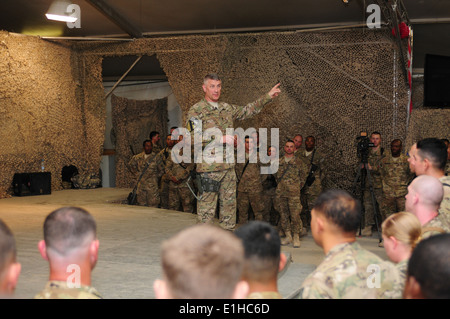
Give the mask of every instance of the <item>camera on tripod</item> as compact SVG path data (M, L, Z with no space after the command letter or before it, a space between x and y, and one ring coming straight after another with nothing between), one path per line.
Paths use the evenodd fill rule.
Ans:
M357 154L358 156L361 160L361 162L366 163L368 158L369 152L370 147L374 147L374 143L371 143L369 137L367 136L367 132L361 132L360 136L356 138L357 142Z

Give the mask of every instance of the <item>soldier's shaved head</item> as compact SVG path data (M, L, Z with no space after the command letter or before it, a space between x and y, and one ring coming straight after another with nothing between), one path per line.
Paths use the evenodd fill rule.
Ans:
M407 203L408 208L411 208L411 200L410 196L417 194L421 202L421 204L430 207L439 208L441 202L443 198L443 187L441 182L437 178L430 176L426 175L422 175L415 178L409 186L408 189L408 194L406 195Z

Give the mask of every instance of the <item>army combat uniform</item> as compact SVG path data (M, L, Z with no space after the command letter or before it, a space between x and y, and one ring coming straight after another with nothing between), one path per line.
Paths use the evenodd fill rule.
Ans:
M193 183L189 178L191 173L195 168L195 163L183 163L181 149L179 155L172 151L172 155L169 155L166 162L165 173L167 175L169 196L168 208L172 210L179 210L180 206L182 207L182 211L190 213L194 213L194 194L190 191L195 189ZM178 180L175 183L172 179ZM175 163L172 157L173 155L175 159Z
M384 221L389 216L394 213L400 212L405 210L405 196L408 192L407 188L414 176L409 169L408 157L403 154L394 158L390 152L381 160L380 167L380 171L382 183L382 202L380 210Z
M296 240L300 234L303 226L300 216L302 209L300 198L300 190L304 184L307 172L307 167L301 160L294 156L288 159L284 156L277 161L279 161L278 170L274 175L276 179L277 183L275 198L275 207L281 217L280 222L282 231L286 234L287 239L286 244L293 238Z
M146 165L150 163L139 182L136 193L136 200L138 205L142 206L157 207L160 203L160 194L158 184L158 180L164 172L164 167L160 158L157 153L151 153L146 157L144 151L132 157L128 164L129 171L134 175L135 182L137 182Z
M447 220L443 214L439 213L437 216L432 219L422 226L422 231L421 240L428 238L432 236L437 235L443 233L449 233L450 231L450 225Z
M450 225L450 176L445 176L445 175L440 178L439 179L443 185L444 193L444 195L440 205L439 212L440 216L442 216L442 218L446 220L446 223Z
M303 207L303 211L301 215L302 221L304 227L310 227L311 214L311 210L313 206L315 201L319 195L322 191L322 180L324 175L323 168L324 156L320 152L315 149L309 153L305 149L301 149L295 154L299 159L303 161L303 162L307 168L307 172L305 178L307 177L310 171L314 179L313 183L309 186L305 183L301 191L301 202Z
M160 196L161 208L165 209L169 209L169 181L167 176L165 172L160 179L159 184ZM171 150L172 149L168 147L164 147L158 154L165 168L167 161L168 157L170 157Z
M226 147L222 142L202 135L206 130L214 128L220 130L223 136L226 135L226 128L233 128L234 120L242 120L260 112L264 105L272 101L270 94L266 94L254 102L244 106L237 106L222 102L217 102L217 108L204 98L199 102L192 106L187 115L187 127L190 132L194 147L196 149L194 134L203 136L202 141L202 154L193 154L197 157L203 155L201 160L197 158L195 161L197 165L196 170L203 185L212 185L212 187L203 191L201 199L197 201L197 207L198 221L201 223L212 223L216 212L217 201L219 200L219 225L223 228L229 230L234 230L236 223L236 184L237 180L234 168L234 151L226 152ZM205 152L205 148L209 150L211 146L222 147L224 156L221 163L216 160L216 156L214 150Z
M48 281L44 289L33 298L36 299L103 299L99 292L93 287L83 285L78 288L69 288L66 281Z
M261 168L259 160L259 154L257 154L257 163L251 163L248 154L246 153L245 163L236 163L235 169L238 180L237 193L237 205L239 224L247 223L249 219L248 212L250 206L251 206L255 216L255 220L264 221L269 222L268 211L266 208L262 184L267 175L261 174Z
M301 285L299 299L378 299L382 298L391 299L398 299L402 297L402 292L400 288L401 278L399 271L392 263L383 260L372 252L364 249L356 242L339 244L333 247L328 253L323 261L304 281Z
M380 164L383 157L383 148L379 147L381 148L375 151L370 148L368 158L368 163L371 167L370 172L374 195L376 202L375 204L378 205L379 211L382 206L382 184L380 170ZM363 235L367 234L368 235L372 233L371 230L372 226L375 225L375 216L376 208L373 204L368 177L366 177L364 196L364 211L365 209L364 219L365 231L363 231ZM378 218L378 223L382 223L381 222Z

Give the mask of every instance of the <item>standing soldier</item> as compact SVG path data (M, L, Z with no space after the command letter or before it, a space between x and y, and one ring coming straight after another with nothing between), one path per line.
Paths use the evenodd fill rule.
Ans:
M364 224L365 226L361 233L362 236L372 237L372 229L375 224L375 216L377 209L381 207L382 193L382 185L380 171L380 164L383 157L384 150L381 146L381 134L378 132L373 132L370 137L370 141L374 146L369 150L368 159L368 166L371 177L374 195L376 202L374 207L369 185L368 177L366 177L364 196L364 208L365 212L364 217Z
M145 140L143 143L144 151L132 157L128 164L128 168L134 176L134 180L138 183L136 193L137 204L141 206L157 207L160 203L160 195L158 185L158 180L164 171L164 167L158 155L152 151L152 144L151 140Z
M267 214L269 218L270 224L277 227L277 228L281 233L280 225L279 220L280 222L280 214L275 210L274 205L275 196L276 190L276 186L277 186L275 178L271 173L263 180L263 185L266 209L267 210L266 214ZM278 149L274 146L270 146L268 149L268 155L271 160L274 161L278 158Z
M233 128L234 120L242 120L260 112L262 108L281 92L279 88L280 84L275 85L269 92L254 102L244 106L238 106L219 101L222 85L221 79L215 74L209 74L204 78L203 89L205 96L201 101L192 106L187 115L187 127L191 133L192 141L195 142L194 134L202 136L202 148L214 146L224 148L224 157L222 162L218 161L213 153L202 152L202 159L197 161L196 169L202 184L202 198L197 203L198 220L202 223L212 223L215 215L218 199L220 202L219 223L222 228L229 230L234 230L236 223L236 176L234 168L234 161L227 158L226 145L234 149L234 136L226 135L226 128ZM222 135L221 140L203 137L203 132L209 129L215 129L220 131Z
M169 209L169 180L166 173L164 173L161 178L159 185L160 186L161 208L165 209ZM164 166L165 167L167 163L167 159L171 156L171 151L176 141L172 140L172 136L173 135L169 134L166 139L166 147L160 151L158 155Z
M149 137L152 143L153 151L154 153L158 154L162 149L162 147L160 145L160 133L156 131L152 131L149 135Z
M261 174L261 164L259 160L259 154L257 151L253 138L247 136L245 139L245 163L236 163L235 169L238 181L237 192L237 205L239 224L246 224L249 220L248 211L251 206L255 216L255 220L268 222L269 220L268 216L266 216L266 208L263 193L263 188L262 184L266 176ZM254 155L256 159L256 163L251 162L251 158Z
M303 213L301 214L303 225L302 235L307 235L307 228L310 228L311 210L316 199L322 191L323 167L324 156L315 147L315 137L311 136L308 136L305 141L305 149L297 152L296 156L303 161L308 170L305 183L301 191L301 201L303 208Z
M167 159L165 170L168 182L169 199L168 208L172 210L179 210L180 206L182 207L182 211L190 213L194 213L194 194L190 191L194 189L193 183L189 178L192 172L195 168L195 163L186 163L182 162L183 150L182 147L177 153L174 149ZM184 141L181 137L178 143L184 143Z
M381 210L383 221L392 214L406 210L405 209L405 196L408 192L407 188L414 176L409 169L408 157L402 153L402 143L400 139L396 139L391 142L391 150L381 161L380 170L382 182L382 203Z
M298 134L295 136L294 136L293 140L295 148L294 154L297 156L301 151L302 149L303 139L302 135Z
M285 155L279 161L278 171L274 175L276 179L277 183L275 202L276 208L281 216L281 228L286 237L282 239L282 245L286 245L293 243L294 248L300 247L300 241L299 237L302 230L302 222L300 216L302 209L300 198L300 192L301 188L304 184L307 172L307 168L301 160L294 156L295 147L293 140L288 140L284 146Z

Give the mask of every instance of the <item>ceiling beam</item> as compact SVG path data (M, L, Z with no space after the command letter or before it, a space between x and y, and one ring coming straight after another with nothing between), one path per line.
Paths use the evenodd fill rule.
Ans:
M143 36L141 30L135 25L129 21L120 13L110 5L104 0L85 0L102 13L123 30L133 38L142 38Z

